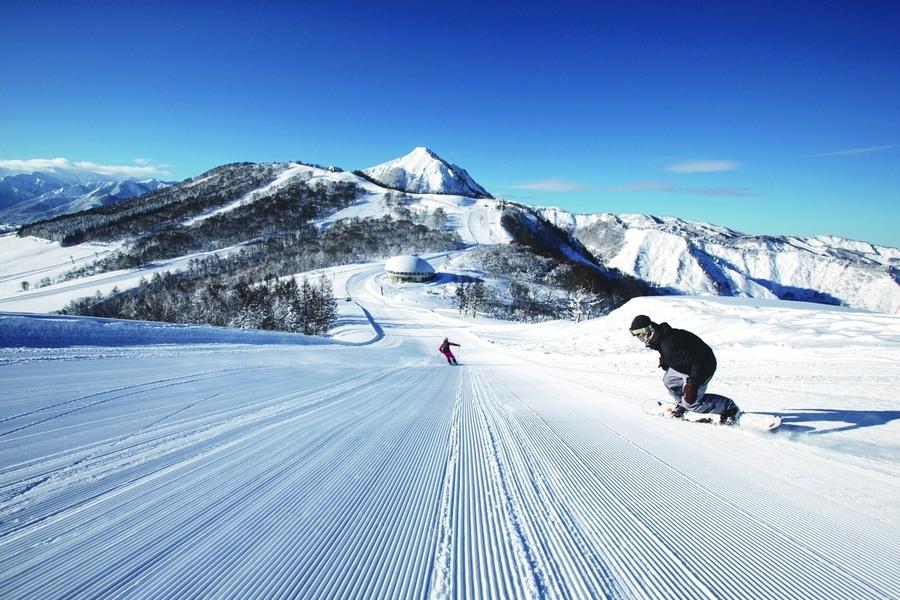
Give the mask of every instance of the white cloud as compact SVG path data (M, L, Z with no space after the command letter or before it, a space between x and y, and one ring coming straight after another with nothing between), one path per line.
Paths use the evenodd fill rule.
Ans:
M675 163L666 166L664 170L669 172L684 173L700 173L715 172L732 171L738 169L740 162L731 160L698 160Z
M555 192L566 192L581 191L589 189L588 185L576 182L572 182L556 178L530 182L524 182L508 186L507 188Z
M851 148L814 155L818 157L843 156L850 156L875 153L885 151L897 147L897 145L884 145L880 146Z
M648 192L657 191L683 194L698 195L716 197L749 197L756 196L759 194L748 188L742 187L689 187L677 186L671 183L662 181L642 181L613 187L613 191L618 192Z
M149 165L101 165L86 161L74 162L75 167L81 169L90 171L106 175L118 175L135 177L146 176L163 175L167 174L165 171L155 166Z
M71 168L71 162L64 158L57 158L55 159L4 160L0 159L0 169L3 169L16 172L28 172L61 168Z
M150 159L135 159L135 165L102 165L87 161L71 161L65 158L55 158L53 159L28 159L24 160L16 159L6 160L0 159L0 169L15 173L30 173L35 171L58 170L69 170L88 171L109 176L134 177L138 178L145 177L165 176L170 174L164 165L153 165Z

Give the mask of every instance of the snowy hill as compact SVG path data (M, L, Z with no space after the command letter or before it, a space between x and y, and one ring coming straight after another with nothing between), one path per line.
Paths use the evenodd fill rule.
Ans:
M211 597L262 598L586 598L867 599L900 597L900 415L894 399L900 375L900 317L804 303L732 298L657 297L636 299L600 320L525 325L461 317L432 298L437 283L390 287L379 264L358 264L324 272L353 302L341 302L339 326L313 346L302 336L37 315L0 314L0 371L6 388L0 410L0 596L7 599L94 597L139 598ZM778 413L785 421L781 431L766 435L646 416L639 407L647 398L665 398L655 355L628 335L627 325L638 312L692 330L714 345L720 365L710 390L733 397L745 411ZM435 349L444 335L456 342L463 367L448 367Z
M657 285L680 293L791 299L841 304L892 314L900 311L900 250L836 237L788 237L748 236L730 229L710 224L673 218L634 214L616 215L609 214L575 215L549 207L541 212L547 219L570 231L605 264Z
M57 311L76 298L132 288L155 273L187 269L191 260L203 260L215 256L224 258L259 244L260 237L296 236L298 227L310 223L320 232L340 230L340 225L366 219L396 219L392 228L405 235L425 223L451 242L451 249L461 245L506 244L512 238L502 225L499 201L444 194L414 194L398 202L396 191L376 184L353 173L298 163L238 164L222 166L194 178L108 210L72 214L23 229L19 235L0 236L0 310ZM120 252L140 253L137 261L120 261L101 272L90 267L95 261L114 260ZM375 247L367 250L385 258L397 252L386 247L392 239L373 240ZM75 279L66 274L76 268L87 271ZM261 250L275 260L278 248ZM330 245L339 250L345 243ZM357 260L356 254L344 260Z
M114 203L160 189L170 184L154 178L140 180L133 178L120 178L93 172L58 169L51 171L0 175L0 223L21 224Z
M447 194L478 198L491 198L492 196L471 178L465 170L447 162L426 147L417 147L410 153L400 158L366 169L363 173L386 187L418 194Z

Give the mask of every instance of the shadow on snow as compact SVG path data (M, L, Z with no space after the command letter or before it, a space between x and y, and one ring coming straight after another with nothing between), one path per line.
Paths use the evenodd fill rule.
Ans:
M774 413L782 418L781 431L811 435L820 435L839 432L844 432L867 427L884 425L900 418L900 411L894 410L885 410L881 411L863 410L811 409L798 409L791 412L782 412ZM824 422L840 423L844 425L838 427L823 429L819 426L806 423L822 423Z

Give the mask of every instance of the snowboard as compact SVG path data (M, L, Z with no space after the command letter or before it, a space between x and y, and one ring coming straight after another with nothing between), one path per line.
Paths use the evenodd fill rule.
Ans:
M736 420L732 427L748 430L771 432L777 430L781 425L781 417L774 415L758 413L747 413L739 412ZM642 405L642 409L648 414L668 418L673 418L672 413L676 405L669 402L661 402L654 400L647 400ZM685 411L679 420L698 423L720 425L718 415Z

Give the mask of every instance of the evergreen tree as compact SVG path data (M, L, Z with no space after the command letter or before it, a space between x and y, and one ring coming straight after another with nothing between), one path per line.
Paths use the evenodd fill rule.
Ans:
M313 287L309 282L305 277L300 287L300 291L298 299L299 317L299 322L302 333L309 335L313 333L311 323L312 324L315 307L314 291Z
M467 307L467 295L466 284L458 278L457 281L457 285L455 294L460 314L464 313Z
M333 293L333 287L331 281L323 275L320 280L317 292L318 297L315 318L314 329L316 334L324 333L329 330L337 318L337 303Z
M478 309L482 304L485 299L485 289L483 284L480 280L471 285L470 298L471 313L473 317L475 317Z

